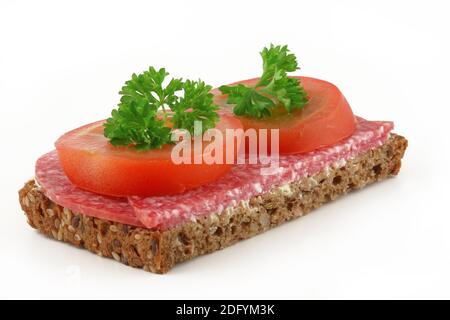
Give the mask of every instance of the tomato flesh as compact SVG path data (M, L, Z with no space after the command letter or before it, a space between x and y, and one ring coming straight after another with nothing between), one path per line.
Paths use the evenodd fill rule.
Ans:
M330 83L322 80L308 77L297 77L300 81L309 97L309 101L302 110L296 110L291 113L282 113L278 112L270 118L256 119L243 116L238 117L243 125L245 130L252 128L257 130L264 129L279 129L279 150L280 154L289 154L306 153L324 147L332 145L352 135L356 128L355 118L351 109L346 99L337 87ZM215 103L227 110L231 111L233 107L226 102L227 96L220 93L217 88L212 91L215 95ZM257 83L258 78L233 83L253 86ZM268 145L270 149L270 130L268 134Z
M224 163L176 164L172 161L171 156L173 145L165 145L160 149L145 151L140 151L127 147L113 147L103 135L103 120L74 130L63 135L56 143L56 147L62 168L72 183L85 190L100 194L119 197L135 195L140 196L154 196L178 194L185 191L216 180L230 170L232 165ZM239 119L224 115L215 127L223 133L227 128L234 129L243 129ZM234 147L224 142L222 154L226 154L226 148ZM196 152L192 145L192 153ZM204 147L199 152L204 152ZM237 143L237 139L232 143Z

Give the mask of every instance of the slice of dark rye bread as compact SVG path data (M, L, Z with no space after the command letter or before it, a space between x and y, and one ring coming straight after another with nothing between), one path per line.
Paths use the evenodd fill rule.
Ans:
M408 141L402 136L391 134L388 140L381 146L346 162L342 167L333 167L306 178L291 183L287 185L274 187L270 192L252 198L246 202L217 214L213 214L198 218L196 222L189 221L167 230L162 231L140 228L91 217L71 211L56 204L47 198L33 180L29 181L19 192L20 202L30 225L49 237L86 249L100 256L113 258L122 263L156 273L166 273L177 263L227 247L241 240L246 239L263 232L291 219L302 216L314 209L352 190L361 188L373 182L379 181L398 174Z

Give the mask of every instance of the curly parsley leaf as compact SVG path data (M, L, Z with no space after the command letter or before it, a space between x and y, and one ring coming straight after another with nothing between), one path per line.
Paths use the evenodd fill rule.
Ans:
M274 103L271 99L261 94L254 88L248 87L241 84L233 86L222 86L219 88L223 94L228 94L228 98L227 102L235 105L233 111L236 115L241 116L245 115L256 118L260 118L267 117L271 115L270 110Z
M286 109L290 113L296 108L300 109L304 107L307 103L308 99L307 95L298 78L290 78L284 73L278 70L274 75L271 82L267 84L264 88L260 89L260 91L266 93L271 96L275 97Z
M139 150L154 149L166 144L170 143L170 128L166 127L165 122L157 118L157 109L148 108L148 106L143 99L130 101L126 104L120 102L119 108L112 111L112 117L108 119L104 126L104 134L109 139L111 144L115 146L127 146L132 145Z
M149 108L158 110L160 107L163 112L170 110L173 104L177 102L178 98L175 94L176 92L181 90L183 85L182 79L172 79L166 87L162 85L169 73L163 68L157 71L155 68L151 67L146 71L139 75L133 74L131 80L127 81L119 93L122 95L120 102L126 106L133 101L146 104Z
M269 48L264 48L260 54L263 60L263 73L259 81L257 86L267 86L274 78L277 72L280 74L295 71L299 69L295 54L289 53L287 45L283 46L274 46L272 43Z
M202 130L203 132L211 128L214 128L219 119L217 112L218 108L213 102L213 94L209 93L212 87L200 80L196 81L187 80L183 85L183 90L184 94L173 107L174 114L172 121L175 128L188 130L192 134L194 134L194 125L195 121L202 121Z
M164 68L157 70L151 66L148 70L139 75L133 74L131 80L127 81L120 92L121 98L117 109L114 109L104 125L104 134L113 146L133 146L139 150L146 150L159 148L166 144L172 143L171 138L172 128L189 130L193 134L195 121L201 121L203 132L209 128L213 128L219 119L216 111L218 107L213 104L213 96L208 92L212 89L202 81L192 81L188 80L184 82L180 79L171 79L165 87L164 83L169 74Z
M308 101L307 95L300 82L297 78L289 78L287 73L295 71L299 69L297 60L294 54L290 53L287 46L277 46L271 45L262 50L261 55L263 62L263 73L258 82L254 87L249 87L241 84L233 86L220 86L221 93L228 94L228 103L235 105L233 110L236 115L241 116L247 116L255 118L262 118L272 116L272 109L281 103L289 113L296 109L300 109L304 107Z

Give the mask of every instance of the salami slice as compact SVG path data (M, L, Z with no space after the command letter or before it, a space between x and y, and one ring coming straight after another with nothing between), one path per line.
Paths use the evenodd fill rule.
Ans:
M347 160L383 144L393 127L393 122L367 121L361 118L357 118L357 129L351 137L331 147L324 148L307 154L280 156L278 174L270 175L261 174L262 165L235 165L228 174L217 181L189 191L179 195L152 197L129 197L130 203L133 207L139 220L148 228L158 227L164 229L175 225L183 221L194 220L202 215L220 212L228 207L232 207L254 196L267 192L275 186L280 186L294 181L306 176L310 176L332 165L344 165Z
M36 165L36 181L41 187L44 193L49 199L58 204L75 212L99 218L135 226L143 226L136 216L133 209L125 198L116 198L99 195L82 190L72 184L65 175L59 163L57 151L53 151L39 158Z
M347 160L379 146L385 142L393 128L393 122L367 121L357 117L357 129L351 137L331 147L321 149L307 154L280 156L277 174L269 175L261 174L262 165L235 165L228 174L217 181L200 187L181 194L172 196L115 198L96 194L82 190L72 184L65 175L60 165L56 151L51 152L41 157L36 163L36 179L46 196L59 205L83 214L135 226L150 228L165 229L186 221L194 220L200 216L220 212L229 207L233 207L254 196L270 191L271 188L284 185L304 177L310 176L333 165L343 166Z

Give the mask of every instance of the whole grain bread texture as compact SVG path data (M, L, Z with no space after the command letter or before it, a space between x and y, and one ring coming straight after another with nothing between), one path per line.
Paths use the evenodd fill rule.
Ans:
M285 222L304 215L316 208L352 190L361 188L369 184L398 174L407 144L407 140L401 136L392 133L388 140L381 146L346 162L343 166L330 168L314 175L282 186L274 186L270 192L254 197L245 202L216 214L212 214L199 218L194 222L190 221L167 230L154 230L135 227L84 215L59 206L46 197L33 180L29 181L19 192L21 206L27 217L29 225L45 235L60 241L66 242L80 248L84 248L100 256L112 258L121 263L155 273L166 273L177 264L195 257L216 251L275 227Z

